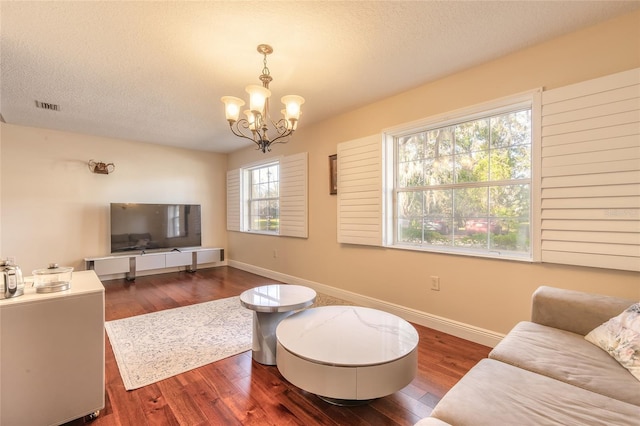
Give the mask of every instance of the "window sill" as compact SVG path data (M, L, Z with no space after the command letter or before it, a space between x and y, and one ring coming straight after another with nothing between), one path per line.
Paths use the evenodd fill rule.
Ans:
M452 247L440 248L430 246L391 244L389 245L385 245L385 248L433 253L438 254L442 254L462 256L482 258L498 260L506 260L530 263L534 263L533 257L529 254L521 254L513 252L497 252L499 251L488 252L465 250L458 250Z
M244 230L246 231L241 231L241 232L249 234L267 235L274 236L280 236L279 231L266 231L248 230Z

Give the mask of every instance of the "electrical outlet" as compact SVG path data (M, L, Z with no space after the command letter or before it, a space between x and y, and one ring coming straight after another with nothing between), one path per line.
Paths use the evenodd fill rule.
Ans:
M431 281L431 290L436 291L440 291L440 284L439 277L437 276L432 276L430 277Z

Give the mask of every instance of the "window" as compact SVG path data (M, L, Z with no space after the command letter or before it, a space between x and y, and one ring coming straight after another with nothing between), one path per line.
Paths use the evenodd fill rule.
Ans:
M546 91L540 89L474 107L386 130L382 135L376 134L338 144L338 242L343 243L462 254L634 271L640 271L639 233L640 215L638 191L640 133L638 125L640 70L638 68Z
M307 152L297 154L281 157L277 160L248 165L227 172L227 229L231 231L262 233L283 236L308 238L307 167Z
M247 192L247 210L248 214L247 218L248 222L246 229L250 231L259 232L266 232L277 233L279 230L279 212L280 208L279 193L279 163L271 163L246 170L247 183L249 189Z
M528 102L505 106L487 112L479 110L449 120L438 120L391 135L388 139L393 145L392 166L393 173L392 205L386 208L391 213L393 229L386 231L392 246L486 256L532 259L531 239L532 161L532 104Z

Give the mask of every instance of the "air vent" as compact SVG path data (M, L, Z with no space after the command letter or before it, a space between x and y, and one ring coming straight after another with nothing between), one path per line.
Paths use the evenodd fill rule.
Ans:
M35 100L35 104L36 102L36 107L38 108L55 111L60 111L60 106L56 104L43 102Z

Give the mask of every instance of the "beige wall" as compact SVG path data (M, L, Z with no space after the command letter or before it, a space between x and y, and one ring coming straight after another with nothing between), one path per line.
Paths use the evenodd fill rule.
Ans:
M530 311L530 297L535 288L543 284L640 299L640 274L591 268L484 259L469 257L337 244L336 239L336 197L329 195L328 156L335 153L337 143L378 133L385 128L539 87L550 89L640 66L640 12L636 12L484 64L312 126L302 125L291 143L276 146L271 156L307 151L309 155L309 239L301 239L252 235L229 232L229 259L367 296L500 333L506 333L517 321L527 319ZM264 158L263 154L249 148L229 155L229 169ZM440 276L441 292L429 291L431 275ZM278 249L278 258L273 257L273 249Z
M0 122L0 259L3 259L2 255L1 257L2 251L2 195L1 191L2 185L2 167L1 169L2 161L2 136L4 123L1 119Z
M203 246L226 247L225 206L226 155L216 154L64 132L4 124L1 128L2 147L1 168L1 201L0 226L2 233L0 257L14 256L26 275L52 261L84 270L83 257L109 255L109 202L184 203L201 204L203 213ZM92 174L86 165L90 159L116 163L115 173L107 175Z
M388 127L542 86L552 88L640 66L640 11L447 77L310 127L303 123L291 144L276 146L271 156L307 151L309 155L309 239L301 239L240 234L225 231L225 171L266 157L250 148L228 156L91 136L4 124L0 124L0 257L14 256L27 273L52 261L83 269L83 257L108 254L108 203L113 202L189 202L203 205L203 245L227 248L229 259L378 299L492 331L505 332L519 320L528 318L530 294L538 285L545 284L640 299L640 275L601 269L526 263L338 244L336 240L336 197L329 195L328 156L336 152L337 143L377 133ZM90 174L85 163L90 159L116 163L116 172L107 176ZM429 291L429 276L440 276L442 291Z

